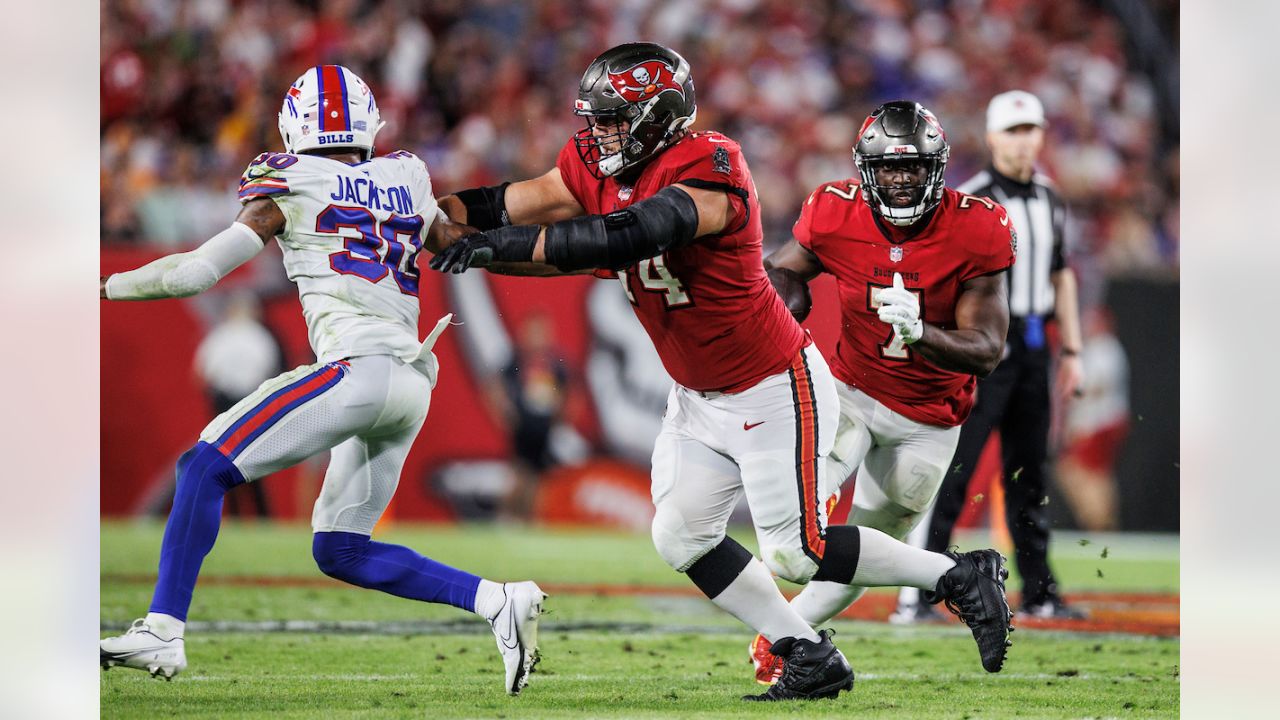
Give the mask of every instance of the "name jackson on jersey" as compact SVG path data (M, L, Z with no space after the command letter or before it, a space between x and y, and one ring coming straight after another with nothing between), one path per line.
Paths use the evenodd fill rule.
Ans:
M417 340L419 272L415 261L427 230L437 218L438 211L426 165L410 152L398 151L352 166L323 156L264 153L255 158L242 177L238 196L242 203L258 197L269 197L287 217L286 231L278 236L288 277L298 286L313 349L322 361L390 352L403 358L413 357L421 345Z
M385 210L402 215L412 215L417 213L413 204L413 195L406 184L382 188L373 179L336 175L327 196L333 201L343 203L355 203L374 210ZM246 185L271 176L275 170L292 166L285 158L296 158L296 156L280 153L262 153L252 161L240 184L242 191ZM385 156L389 158L400 155L410 155L402 151Z

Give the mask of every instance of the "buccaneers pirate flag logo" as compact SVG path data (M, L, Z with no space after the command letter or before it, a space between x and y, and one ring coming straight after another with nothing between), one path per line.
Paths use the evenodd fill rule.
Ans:
M623 100L634 103L647 100L665 91L673 91L683 95L683 89L675 80L673 69L657 59L643 62L621 71L608 73L608 79L612 87Z

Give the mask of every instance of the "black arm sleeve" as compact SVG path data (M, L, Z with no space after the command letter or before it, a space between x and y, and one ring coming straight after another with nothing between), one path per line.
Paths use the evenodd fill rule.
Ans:
M689 194L673 186L669 186L623 210L605 215L588 215L556 223L547 227L545 242L546 262L565 272L591 268L618 270L644 259L656 256L673 247L679 247L692 241L696 235L698 220L697 205Z
M510 182L494 186L468 189L457 192L456 196L467 208L467 224L484 231L509 225L510 221L505 206L505 193Z

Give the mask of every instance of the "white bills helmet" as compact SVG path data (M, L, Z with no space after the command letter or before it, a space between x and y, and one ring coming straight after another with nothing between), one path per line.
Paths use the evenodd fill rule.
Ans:
M287 153L298 153L321 148L350 148L360 150L366 160L372 157L375 136L384 124L371 91L364 81L346 67L335 65L321 65L307 70L295 81L286 94L279 116L279 128Z

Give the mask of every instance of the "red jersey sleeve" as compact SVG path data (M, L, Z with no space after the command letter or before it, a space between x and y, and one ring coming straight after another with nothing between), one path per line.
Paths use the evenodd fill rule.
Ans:
M1004 207L996 203L990 203L994 206L990 212L978 207L975 214L970 217L974 220L971 231L974 238L969 266L962 281L1003 271L1011 267L1016 258L1017 232Z
M814 240L813 223L820 195L825 185L814 190L808 197L802 206L800 215L793 226L792 232L793 236L802 247L814 253Z
M593 185L599 183L588 172L576 149L576 134L568 140L557 155L556 166L560 172L562 180L570 192L582 207L587 208L592 207L587 200L592 194L589 188Z
M750 205L749 195L755 191L749 170L738 143L717 132L700 130L663 153L659 159L666 167L666 184L680 184L700 189L726 191L730 196L734 212L724 233L732 233L746 226L749 221Z

